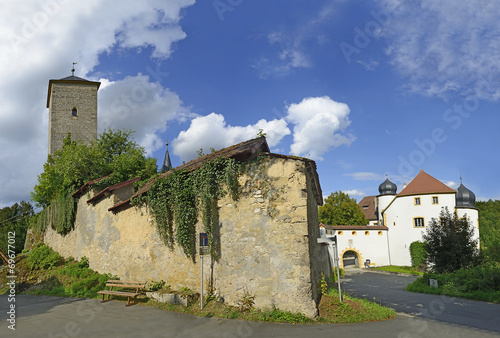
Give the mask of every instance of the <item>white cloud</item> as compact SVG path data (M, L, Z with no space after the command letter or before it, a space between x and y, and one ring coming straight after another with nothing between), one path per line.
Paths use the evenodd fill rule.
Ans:
M344 0L329 1L312 17L296 23L294 28L282 28L273 31L265 36L270 49L266 55L259 58L252 66L257 71L260 78L265 79L272 77L282 77L288 75L297 69L304 68L309 68L313 66L308 51L307 43L311 42L321 45L326 43L328 34L319 29L336 14L339 7L338 3L344 2Z
M178 136L172 143L174 154L179 156L183 161L187 161L196 158L198 150L202 149L206 153L210 152L210 148L219 149L236 144L256 137L261 128L266 135L267 141L270 147L276 146L284 136L290 134L286 121L282 119L277 119L270 121L262 119L255 124L246 126L231 126L227 124L223 115L212 113L208 115L195 118L191 121L190 127L185 131L180 132Z
M367 194L363 192L355 189L351 189L353 190L348 190L343 192L349 195L349 197L358 196L358 197L360 196L364 196Z
M500 13L500 2L495 0L469 1L441 1L425 0L419 1L379 0L381 7L391 12L388 23L381 33L386 39L388 44L387 52L397 70L407 79L407 85L409 90L427 95L445 97L449 93L456 93L462 95L471 95L492 100L500 100L500 27L498 23L498 13Z
M328 151L333 147L337 147L341 145L350 145L356 138L352 135L343 135L339 133L343 131L350 125L349 115L350 109L346 104L334 101L327 96L321 97L313 97L305 98L299 103L289 105L286 120L294 124L293 133L294 139L291 148L291 153L298 156L307 156L313 159L322 160L321 155Z
M449 187L453 189L457 189L459 185L460 184L454 181L445 181L444 184L445 184Z
M381 181L381 183L384 179L384 176L371 172L355 172L357 173L353 173L345 174L345 176L349 176L353 178L355 180L360 180L367 181L365 180L377 181Z
M164 146L165 140L159 139L158 133L166 130L168 121L182 118L189 113L182 107L182 103L180 99L177 95L164 88L159 84L150 82L149 76L144 75L140 75L132 77L126 77L124 80L116 82L108 82L106 86L99 91L99 127L100 131L108 128L117 129L131 129L135 131L134 139L150 153Z
M77 2L64 0L24 0L20 2L3 2L0 16L0 77L5 80L0 83L0 144L2 148L0 172L0 207L29 197L29 192L36 183L37 174L41 172L47 155L48 116L46 106L48 80L70 75L71 62L78 61L76 76L84 77L97 65L100 54L116 48L139 48L151 46L154 58L167 58L172 52L173 43L186 37L179 25L182 8L193 4L195 0L184 0L166 1L162 0L126 1L112 0L108 1L90 0ZM159 128L164 128L166 121L172 117L174 107L180 104L176 95L160 87L149 92L157 96L149 96L143 103L150 108L158 108L151 113L157 118L159 109L165 108L169 109ZM143 139L144 144L153 149L157 146L154 135L156 130L144 120L136 137ZM119 83L111 83L103 79L102 99L106 100L106 94L117 90ZM124 80L122 86L127 87L143 78L139 77ZM135 129L135 126L123 126ZM167 103L160 103L163 98Z

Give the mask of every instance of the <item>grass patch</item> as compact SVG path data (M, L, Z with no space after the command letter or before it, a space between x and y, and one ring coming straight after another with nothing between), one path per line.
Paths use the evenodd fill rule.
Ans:
M370 270L374 270L391 272L400 273L404 273L416 275L423 275L424 273L420 271L419 271L413 267L409 266L396 266L390 265L392 266L385 266L370 268Z
M342 293L342 303L340 302L337 289L330 289L327 294L322 297L319 306L319 320L328 323L334 323L338 324L345 323L353 323L377 321L385 320L394 318L396 316L396 312L392 309L383 306L365 299L359 299Z
M495 262L485 264L471 268L457 270L451 273L442 274L432 273L426 273L415 281L407 286L405 290L413 292L442 295L496 303L500 303L500 263ZM438 281L438 288L430 287L429 283L429 279L434 279Z

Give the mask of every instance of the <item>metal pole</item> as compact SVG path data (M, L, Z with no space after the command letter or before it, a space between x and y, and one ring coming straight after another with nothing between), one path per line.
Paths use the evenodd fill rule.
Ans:
M201 302L200 309L203 309L203 255L200 255L201 261L201 290L200 294L201 294L200 300Z
M335 256L337 268L337 279L338 283L339 299L342 304L341 286L340 281L340 267L338 253L338 249L336 244L335 246Z

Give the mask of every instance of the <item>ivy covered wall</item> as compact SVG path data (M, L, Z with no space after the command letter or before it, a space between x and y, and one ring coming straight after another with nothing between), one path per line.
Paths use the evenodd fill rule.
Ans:
M218 297L222 297L228 304L235 304L245 291L255 295L255 307L260 308L270 308L274 306L286 311L300 312L312 317L316 315L317 285L321 272L329 273L327 251L315 242L319 235L317 212L317 201L313 187L315 178L311 176L311 162L304 159L281 156L267 155L241 165L238 177L238 198L230 193L222 194L218 200L216 218L212 222L212 233L216 254L204 258L205 285L211 277ZM190 256L176 241L169 243L159 231L154 214L146 205L139 205L114 213L108 211L116 201L112 194L93 205L86 202L90 198L84 194L78 201L74 230L62 236L48 226L43 241L66 257L72 256L78 259L85 256L89 259L90 267L100 272L116 275L123 279L163 281L175 288L188 287L199 292L200 278L200 260L197 254ZM195 225L195 233L204 232L206 228L202 213L197 215L198 221ZM172 235L177 230L174 221Z

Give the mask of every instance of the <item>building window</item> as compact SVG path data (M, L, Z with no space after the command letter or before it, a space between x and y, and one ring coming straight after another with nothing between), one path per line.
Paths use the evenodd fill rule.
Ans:
M437 205L435 204L439 204L438 196L433 196L432 199L432 204Z
M338 231L338 235L343 235L343 231Z
M419 205L421 204L420 197L415 197L414 200L414 205Z
M382 235L382 231L378 231L378 235Z
M445 217L441 217L439 218L440 224L441 227L446 226L447 220L447 218Z
M352 231L352 235L357 235L357 232L356 231Z
M78 113L76 108L75 106L72 110L72 116L77 117L78 115Z
M365 231L365 235L369 235L369 231Z
M414 227L425 227L424 222L424 218L420 217L416 217L415 219L414 217Z

